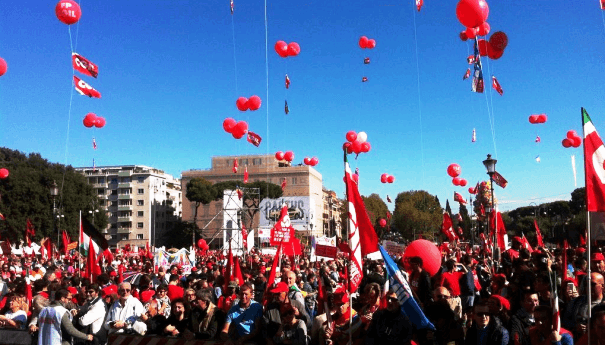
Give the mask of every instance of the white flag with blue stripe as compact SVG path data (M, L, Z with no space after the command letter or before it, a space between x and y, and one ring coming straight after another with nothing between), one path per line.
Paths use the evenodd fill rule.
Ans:
M418 329L428 329L436 330L434 326L426 317L413 297L410 287L406 279L395 263L383 247L379 245L379 250L383 257L389 279L390 288L397 294L397 297L401 306L401 310Z

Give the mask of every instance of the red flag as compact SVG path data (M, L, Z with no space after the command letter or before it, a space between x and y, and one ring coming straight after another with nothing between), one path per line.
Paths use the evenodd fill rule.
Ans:
M537 223L537 222L534 218L534 224L536 232L537 242L538 246L544 247L544 245L542 235Z
M494 171L493 177L492 177L495 184L503 188L505 188L507 185L508 181L501 175L496 171L495 173Z
M68 246L71 242L71 240L69 234L65 231L67 230L63 230L62 234L63 246L63 251L64 255L68 255L69 249L68 251Z
M600 8L603 10L605 10L605 0L600 0Z
M32 223L31 222L28 217L28 219L26 221L26 236L25 234L26 242L30 248L31 246L31 240L35 235L35 230Z
M462 196L462 195L456 192L454 192L454 201L459 202L461 204L466 204L467 202Z
M444 212L443 216L443 220L441 230L446 236L450 242L454 242L457 238L456 234L454 232L452 226L452 221L448 213Z
M285 85L286 89L289 89L290 84L290 80L287 74L285 76Z
M387 197L387 202L391 203L392 201L390 197L389 196L388 194Z
M294 237L294 229L291 223L290 218L288 212L288 208L285 203L282 207L280 217L279 219L271 230L270 241L270 245L277 245L283 243L289 243Z
M97 149L97 145L96 140L93 136L92 141L93 149L95 150Z
M469 78L471 73L470 67L469 69L468 67L463 77L463 80L465 80Z
M277 249L272 266L269 277L266 287L265 296L267 295L266 292L271 289L275 281L276 271L278 266L281 259L282 243L280 243Z
M495 229L495 225L494 221L497 221L497 227L496 242L498 247L502 252L506 250L506 245L504 235L506 234L506 230L502 218L501 213L493 210L490 216L490 224L492 235Z
M92 77L97 78L98 74L98 67L88 60L82 56L77 53L72 52L72 64L74 69L83 74Z
M523 241L522 245L523 247L528 249L531 254L533 252L533 248L532 248L524 234L522 232L522 241Z
M243 277L239 263L239 260L235 260L234 265L235 265L233 278L238 280L238 285L240 286L244 284L244 280Z
M248 234L247 230L243 221L242 222L242 239L243 243L244 251L247 251L247 246L248 248L247 242Z
M416 5L418 13L421 9L423 5L423 0L416 0Z
M492 76L492 87L502 96L503 94L503 90L501 86L495 76Z
M603 165L605 162L605 147L590 118L585 109L582 109L584 140L585 174L585 178L587 206L587 211L592 212L601 212L605 211L605 170Z
M586 246L586 238L582 235L580 233L580 246Z
M348 287L350 294L356 291L363 277L362 266L362 257L374 252L378 250L378 239L375 231L369 218L364 204L358 189L357 183L353 179L353 174L350 168L345 150L344 156L346 189L348 204L348 216L349 228L348 243L351 250L350 259L349 282Z
M243 182L246 183L248 183L248 179L249 175L248 176L247 164L245 167Z
M238 163L237 159L234 159L233 163L233 167L232 169L233 173L237 173L238 169Z
M101 98L101 93L99 92L87 83L76 76L75 75L73 76L74 80L74 84L76 91L82 95L84 95L93 98Z
M285 177L284 177L282 181L281 186L282 191L286 191L285 190L287 184L287 181Z
M95 281L97 276L101 274L101 270L98 264L92 238L89 238L89 249L86 264L84 276L85 278L90 280L91 283Z
M247 141L257 147L259 146L262 140L262 138L257 134L251 131L248 131L247 137Z

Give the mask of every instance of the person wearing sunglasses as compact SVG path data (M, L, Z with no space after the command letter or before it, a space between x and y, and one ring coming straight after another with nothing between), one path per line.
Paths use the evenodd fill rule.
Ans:
M372 317L366 336L366 343L371 345L376 344L402 344L406 345L411 343L413 332L413 327L410 321L406 315L401 312L401 305L395 291L392 289L386 293L387 308L375 312Z
M132 289L130 283L121 283L118 290L119 299L112 304L107 315L105 323L105 327L109 332L109 334L116 333L137 333L143 335L146 333L147 327L145 323L147 319L146 310L140 301L131 295Z
M467 345L484 345L488 344L493 345L509 345L509 333L502 325L498 318L493 318L489 312L489 307L486 301L484 300L474 306L473 311L473 324L467 332L464 344Z
M95 335L101 339L106 339L106 332L103 328L103 323L106 313L106 306L103 300L99 295L99 288L98 284L92 284L85 289L86 301L80 308L76 317L81 326L88 327L87 332Z

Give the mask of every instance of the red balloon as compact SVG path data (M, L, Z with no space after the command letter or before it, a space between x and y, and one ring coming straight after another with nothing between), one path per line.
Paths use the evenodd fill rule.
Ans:
M347 150L348 151L350 149L351 143L347 141L348 142L343 143L343 150ZM352 152L347 152L350 153Z
M288 44L287 49L288 56L297 56L300 52L301 49L300 48L299 44L295 42L292 42Z
M313 157L313 159L312 157L310 161L311 165L312 166L316 166L319 162L319 161L317 157Z
M357 138L357 133L354 131L348 131L346 135L346 139L350 142L352 142L356 140Z
M578 135L576 131L574 130L570 130L566 133L566 137L571 140L575 137L579 136Z
M68 25L74 24L74 23L78 22L81 16L81 9L79 5L75 1L71 0L62 0L57 3L55 9L55 13L58 19L62 22Z
M284 155L284 160L289 161L287 162L292 162L292 161L294 158L294 153L291 151L286 151Z
M382 217L379 221L379 225L384 228L385 227L387 223L385 219L383 218Z
M97 116L93 113L89 113L84 117L83 122L84 126L88 128L94 127Z
M1 168L3 169L0 169L0 179L4 179L8 177L9 175L9 170L5 168Z
M456 10L456 15L460 23L466 27L478 27L487 20L489 13L489 8L487 2L484 0L460 0L457 5Z
M478 42L478 46L480 55L483 56L487 56L488 54L489 46L489 42L483 39L479 39Z
M248 110L249 105L248 104L248 99L244 97L239 97L236 101L236 105L239 111L244 111Z
M462 180L458 177L454 177L452 180L453 185L458 186L460 186L460 180Z
M364 49L367 48L368 40L369 39L365 36L361 36L359 40L359 44L360 48Z
M503 32L499 31L492 34L492 35L489 40L492 47L496 50L503 51L506 47L508 43L508 39L506 34Z
M223 122L223 126L224 130L228 133L230 133L232 132L234 127L236 124L237 123L235 119L231 118L226 118Z
M465 187L467 184L468 183L466 179L460 179L459 184L461 187Z
M478 35L481 36L485 36L489 34L490 30L490 25L486 22L485 22L480 25L479 24Z
M279 151L275 153L275 156L276 160L284 160L284 152L280 151Z
M422 268L428 272L430 276L434 276L439 270L441 266L441 254L438 248L431 242L427 240L421 239L412 242L405 250L402 260L406 263L410 258L414 257L418 257L422 258L423 264Z
M368 49L372 49L375 48L376 44L376 41L373 39L368 39L367 46Z
M488 45L488 47L487 56L491 59L496 60L503 56L504 51L502 50L495 50L491 44L490 42Z
M539 114L538 117L538 123L545 123L547 120L547 115L545 114Z
M467 41L468 40L468 36L467 36L465 31L460 32L460 36L459 34L461 40L463 41Z
M571 147L573 143L572 142L572 141L567 138L566 138L562 140L562 143L563 147L567 148Z
M244 121L240 121L236 123L236 124L233 128L232 132L232 136L236 139L241 139L248 131L248 124Z
M465 32L466 36L470 39L474 39L477 35L477 29L473 27L468 27Z
M1 58L0 59L0 76L2 76L6 73L7 69L7 64L5 60Z
M387 180L389 175L385 173L382 174L380 179L382 183L387 183Z
M469 187L468 190L469 193L472 194L476 194L476 192L474 187Z
M581 145L582 141L582 139L578 136L577 136L572 139L570 139L572 142L572 146L575 148L579 147Z
M258 110L261 106L262 102L259 96L253 95L248 99L247 104L248 109L252 111Z
M530 115L529 118L529 122L532 124L537 124L538 122L538 115Z
M359 154L361 153L361 144L358 140L354 140L351 144L351 148L354 153Z
M390 174L387 178L387 182L389 183L393 183L395 181L395 177L391 175Z
M198 248L203 249L205 248L207 244L205 240L203 239L199 239L197 242Z
M100 128L104 127L106 123L106 120L102 117L97 117L95 120L94 125L95 127Z
M449 165L447 169L447 172L450 177L457 177L460 175L461 171L460 165L453 163Z
M281 41L277 41L274 47L275 50L279 56L284 58L288 56L288 44L284 41L283 41L279 40Z
M306 165L310 165L311 163L311 159L309 157L305 157L303 160L304 164Z
M371 150L371 146L369 142L366 141L361 144L361 152L367 153L368 152Z

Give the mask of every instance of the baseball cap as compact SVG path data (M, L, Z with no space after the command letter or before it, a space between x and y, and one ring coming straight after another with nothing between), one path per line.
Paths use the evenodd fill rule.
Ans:
M605 256L601 253L593 253L591 260L592 261L605 261Z
M272 293L276 293L287 292L290 290L285 282L279 282L276 287L269 291Z

